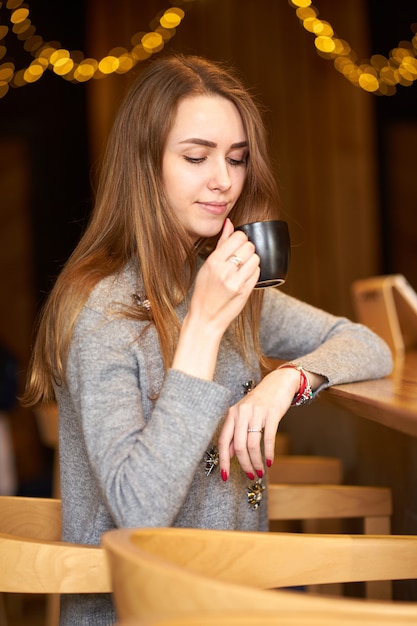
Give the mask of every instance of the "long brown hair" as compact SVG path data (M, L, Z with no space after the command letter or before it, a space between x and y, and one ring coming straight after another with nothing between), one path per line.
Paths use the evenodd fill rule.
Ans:
M151 305L151 319L157 330L165 368L169 367L175 350L179 325L174 309L189 291L195 272L195 253L183 228L167 205L162 184L162 158L167 136L173 124L179 102L189 95L220 95L234 103L241 115L249 146L246 181L241 195L229 215L234 225L278 217L278 195L267 152L266 133L259 110L252 97L231 70L200 57L179 55L155 60L139 76L130 89L117 115L104 156L94 209L88 227L55 283L41 315L25 392L21 403L32 405L53 399L53 380L58 384L65 382L65 369L74 325L80 311L94 286L103 278L119 271L133 258L140 269L145 294ZM254 291L243 312L235 322L234 327L244 352L248 349L246 327L250 329L254 348L259 353L258 331L262 298L262 292ZM126 316L144 319L143 309L126 308ZM213 250L216 239L199 242L202 249Z

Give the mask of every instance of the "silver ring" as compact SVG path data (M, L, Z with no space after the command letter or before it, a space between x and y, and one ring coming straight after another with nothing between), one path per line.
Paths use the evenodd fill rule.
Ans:
M262 433L264 432L264 428L260 429L258 429L248 428L248 433L254 433L252 432Z
M242 259L241 259L237 256L233 255L227 259L231 262L236 266L238 270L242 267L243 263Z

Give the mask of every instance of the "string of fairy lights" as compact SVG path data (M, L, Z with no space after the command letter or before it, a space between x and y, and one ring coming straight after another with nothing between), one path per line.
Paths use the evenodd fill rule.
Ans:
M128 72L138 63L161 51L165 45L175 34L193 0L177 0L176 5L159 12L150 24L150 31L133 33L129 48L118 46L113 48L101 59L87 58L82 51L64 49L58 41L46 42L38 32L31 19L29 5L22 0L0 0L0 8L9 10L9 22L5 24L0 23L0 100L13 88L22 87L40 80L48 69L68 81L78 83L105 77L114 73L122 74ZM336 69L353 85L373 94L389 96L395 94L397 85L410 86L417 80L417 23L412 25L414 35L410 41L402 41L385 56L381 54L373 54L369 60L358 62L358 56L346 40L337 37L331 24L319 18L319 11L310 0L289 0L304 29L314 35L315 48L320 56L333 62ZM6 40L11 33L15 35L32 58L31 62L25 67L17 69L13 60L8 59Z
M337 37L331 24L327 21L318 18L319 12L310 0L290 0L290 4L296 9L296 14L305 30L313 34L315 38L314 43L318 53L322 57L333 61L335 68L349 81L354 85L370 93L389 96L395 94L397 85L411 86L417 78L417 23L413 24L411 28L414 35L410 41L402 41L385 56L381 54L373 54L369 60L358 62L357 54L346 41Z
M122 74L130 71L138 62L146 60L152 55L161 51L166 43L176 34L176 30L184 18L186 10L194 0L179 0L176 4L182 6L173 6L157 14L150 25L151 30L144 32L137 32L132 35L129 48L119 46L112 49L102 59L86 58L82 51L64 49L58 41L46 42L37 31L36 26L32 23L29 5L21 0L9 0L5 3L0 0L0 10L4 5L9 11L9 24L0 24L0 98L4 97L11 88L22 87L40 80L48 69L69 82L81 83L93 79L103 78L114 73ZM14 61L7 59L6 37L13 33L33 59L25 68L16 69Z

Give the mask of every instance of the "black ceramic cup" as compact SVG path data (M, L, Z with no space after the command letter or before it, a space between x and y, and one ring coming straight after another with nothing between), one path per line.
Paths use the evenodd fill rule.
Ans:
M290 257L290 240L288 226L286 222L281 220L270 220L250 223L238 226L234 229L244 231L248 238L255 246L256 252L260 258L260 279L254 288L263 288L282 285L286 280L288 272Z

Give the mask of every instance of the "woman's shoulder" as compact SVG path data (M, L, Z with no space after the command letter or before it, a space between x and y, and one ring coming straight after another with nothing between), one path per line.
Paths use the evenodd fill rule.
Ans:
M101 313L107 316L111 311L115 312L119 312L135 304L137 297L139 278L138 273L134 265L130 263L125 266L121 271L112 274L100 280L93 288L85 304L85 308Z

